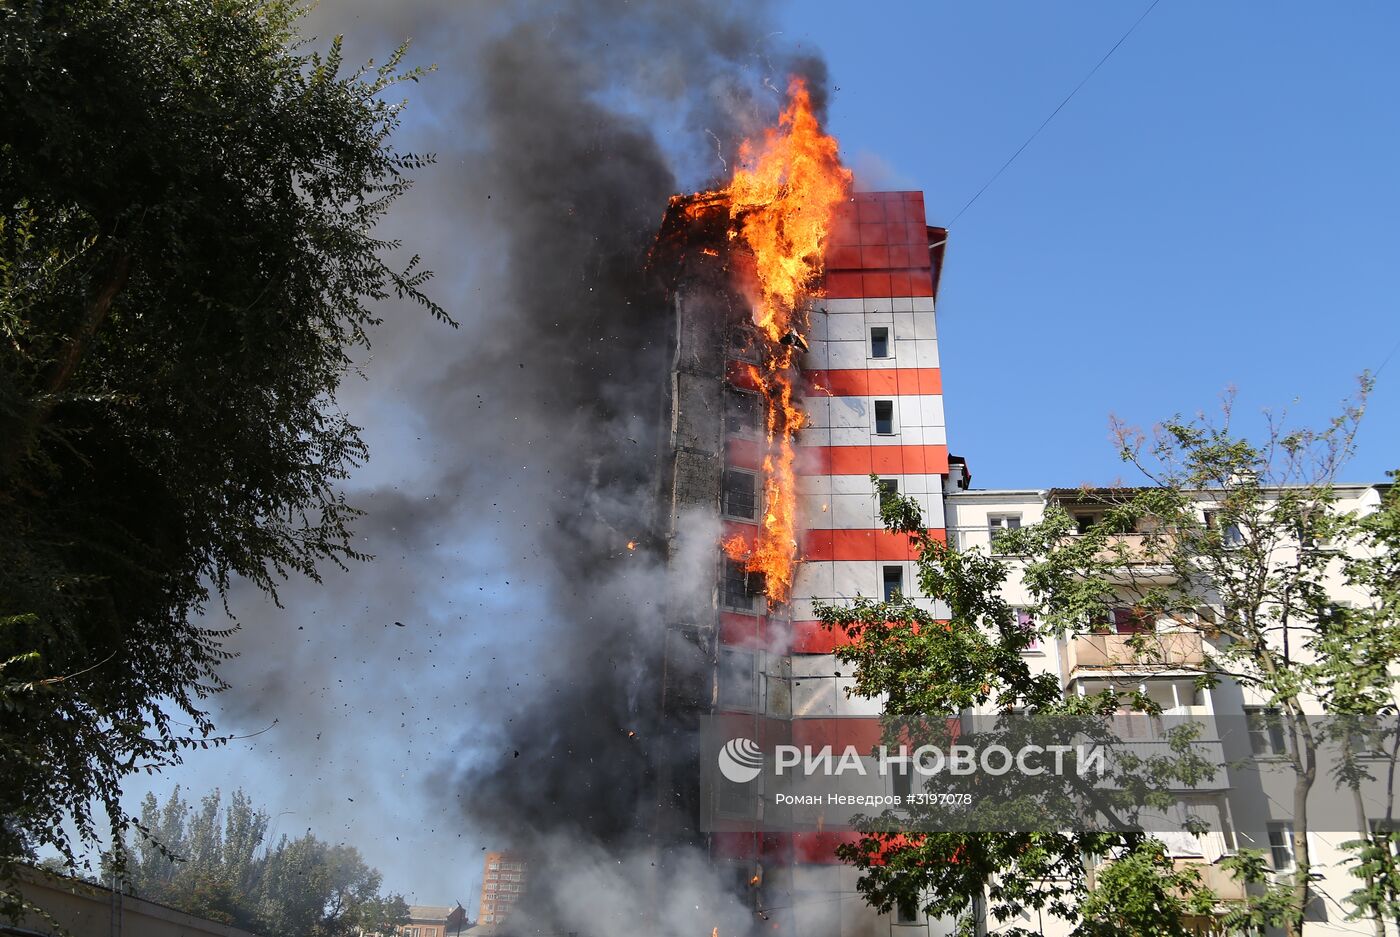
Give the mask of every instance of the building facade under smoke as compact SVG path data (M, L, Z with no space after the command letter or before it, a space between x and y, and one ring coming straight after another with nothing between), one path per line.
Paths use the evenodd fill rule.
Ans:
M797 388L805 421L797 436L795 573L787 602L769 603L762 575L724 552L715 552L713 580L670 596L663 702L676 751L685 749L698 716L718 713L739 731L770 732L775 721L792 744L875 746L879 737L878 709L845 693L851 681L833 655L838 636L820 626L813 604L900 593L918 600L910 541L884 530L879 517L881 491L897 491L918 501L931 531L942 532L949 465L934 308L947 231L927 225L921 192L859 192L838 209L826 246L824 279L810 308ZM757 354L749 305L732 284L743 279L742 247L730 247L717 225L705 230L704 213L674 205L660 233L675 314L669 438L663 445L668 470L662 487L663 523L674 549L698 514L719 512L725 543L754 542L769 505L764 504L765 412L775 404L752 377ZM885 925L856 896L856 872L836 859L836 847L852 835L813 829L790 833L755 833L742 829L756 808L748 795L704 804L683 759L671 759L659 767L661 822L673 834L733 819L735 829L696 837L769 933L813 935L868 934Z

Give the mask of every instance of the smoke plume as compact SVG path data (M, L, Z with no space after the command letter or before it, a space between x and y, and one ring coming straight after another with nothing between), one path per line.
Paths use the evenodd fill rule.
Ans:
M671 193L703 187L725 175L739 140L774 122L789 74L805 75L820 108L828 84L820 58L783 49L762 6L680 0L465 4L441 0L325 0L307 20L307 32L325 39L343 32L348 59L383 58L399 41L412 40L410 61L438 68L406 92L410 105L398 147L437 155L387 226L438 272L433 293L463 325L453 333L409 309L388 307L361 382L350 382L341 403L365 427L373 456L350 493L367 512L358 546L376 558L316 585L290 583L280 611L249 596L234 596L242 626L220 711L237 727L279 724L252 748L283 765L288 798L342 819L353 841L382 841L385 851L366 850L396 886L394 842L461 842L527 850L536 866L530 900L539 928L586 932L640 913L641 894L677 893L677 869L691 882L677 905L700 906L705 877L687 864L646 873L648 787L663 595L712 575L714 519L695 517L669 574L651 541L670 315L663 295L644 269L647 251ZM455 893L418 896L439 903L466 897L478 858L454 856ZM605 916L587 895L625 882L633 894ZM361 812L347 812L347 792L365 799Z

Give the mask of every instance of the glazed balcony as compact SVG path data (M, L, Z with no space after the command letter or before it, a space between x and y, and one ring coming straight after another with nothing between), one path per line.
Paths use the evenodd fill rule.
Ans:
M1066 666L1071 676L1078 671L1135 670L1187 670L1199 668L1204 664L1204 647L1201 632L1184 630L1164 632L1143 632L1135 634L1090 634L1074 636L1067 641Z

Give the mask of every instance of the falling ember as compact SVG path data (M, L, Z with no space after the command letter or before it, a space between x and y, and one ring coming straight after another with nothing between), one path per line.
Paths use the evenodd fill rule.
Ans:
M750 379L767 400L766 451L763 462L765 509L755 544L725 542L725 553L751 571L763 573L770 602L783 603L791 592L797 553L795 436L806 420L795 396L800 351L806 349L807 318L805 306L824 267L824 248L837 206L849 198L853 176L840 162L837 141L823 131L814 113L806 82L794 77L788 87L789 100L776 128L768 129L760 141L746 141L740 148L737 169L726 188L690 197L688 210L700 211L717 203L728 205L730 239L741 241L752 255L756 280L753 320L760 330L760 366L750 366Z
M631 551L635 550L637 545L636 541L629 540L626 545L627 550Z

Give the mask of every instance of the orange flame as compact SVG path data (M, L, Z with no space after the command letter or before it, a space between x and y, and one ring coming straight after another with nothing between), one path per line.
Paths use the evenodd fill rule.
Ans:
M824 266L824 248L837 206L849 197L853 174L840 163L837 141L821 129L805 81L793 77L788 88L789 101L776 128L769 128L761 141L745 141L739 152L739 164L727 188L692 199L695 209L725 201L731 222L730 239L740 239L753 255L757 286L752 317L764 340L760 367L750 367L750 378L767 399L766 437L767 449L763 463L765 510L756 544L727 542L723 547L730 559L746 561L746 569L763 573L770 602L781 603L790 595L797 558L796 461L795 436L806 420L793 391L797 384L799 346L804 347L808 323L804 307Z

